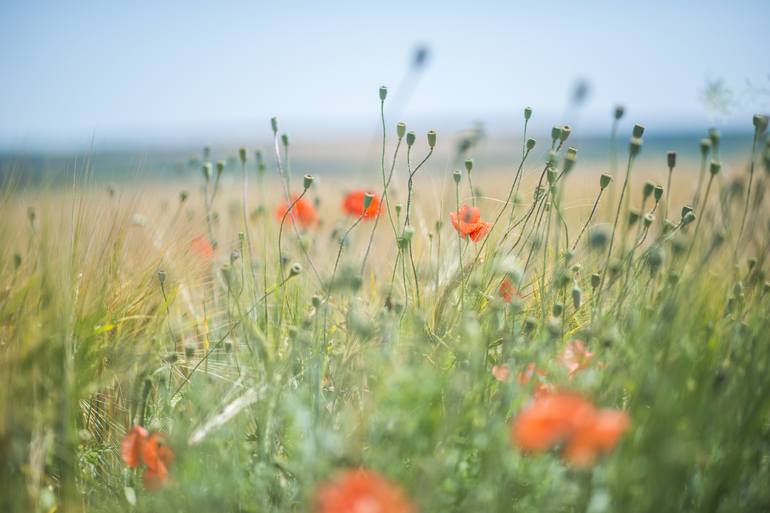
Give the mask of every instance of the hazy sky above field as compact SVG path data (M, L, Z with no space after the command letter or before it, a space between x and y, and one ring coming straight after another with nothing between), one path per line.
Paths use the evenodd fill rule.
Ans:
M407 70L415 46L422 42L430 48L430 59L408 95L404 89L391 107L414 127L456 129L480 119L493 130L517 130L524 105L535 108L534 120L543 127L567 119L586 131L604 130L615 102L627 105L628 121L638 120L657 130L699 129L713 123L727 130L751 129L751 113L770 110L769 1L653 1L637 2L585 1L512 2L504 1L429 2L390 0L385 2L179 2L163 1L93 2L28 1L0 2L0 114L0 148L87 146L93 134L98 145L119 142L152 145L212 140L240 144L269 134L269 116L278 115L287 131L300 136L370 133L377 124L379 84L390 85L392 100ZM584 105L576 114L566 107L575 83L582 78L591 86ZM708 106L703 94L710 82L712 103L726 108L723 112Z

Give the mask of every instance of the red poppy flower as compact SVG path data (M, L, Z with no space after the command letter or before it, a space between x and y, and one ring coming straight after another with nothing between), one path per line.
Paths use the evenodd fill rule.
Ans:
M333 481L323 486L317 494L315 512L320 513L411 513L415 511L414 507L400 488L373 471L359 469L346 472Z
M548 375L544 370L538 368L534 362L530 362L527 366L524 371L520 372L517 377L517 383L520 385L528 385L533 378L536 380L534 390L535 398L552 391L552 386L542 380Z
M357 190L349 193L344 198L342 206L344 212L355 217L361 217L362 215L366 219L373 218L379 215L380 207L380 199L375 193L369 206L364 212L364 199L366 194L370 192L365 190Z
M472 241L477 242L489 232L490 224L480 219L480 213L479 209L464 204L457 212L450 212L451 221L455 229L465 238L470 237Z
M121 444L121 454L122 458L129 468L134 468L139 465L141 457L142 442L147 438L149 434L146 429L140 426L135 426L123 437Z
M514 296L519 296L519 293L513 282L509 276L505 276L499 287L498 292L504 301L510 303Z
M293 222L295 219L302 227L307 228L312 226L317 222L318 218L316 210L311 201L294 194L291 197L291 203L283 203L276 209L276 216L280 221L286 213L292 202L294 204L287 218Z
M593 464L598 455L612 450L621 436L629 426L630 422L626 412L617 410L602 410L597 412L592 421L576 429L565 449L565 456L572 465L579 467L584 467Z
M214 252L214 248L207 238L203 235L199 235L192 239L190 246L193 252L204 258L208 259L212 258Z
M570 377L580 370L587 368L591 361L594 355L593 352L590 352L583 341L579 340L571 340L562 353L560 360L561 364L568 370Z

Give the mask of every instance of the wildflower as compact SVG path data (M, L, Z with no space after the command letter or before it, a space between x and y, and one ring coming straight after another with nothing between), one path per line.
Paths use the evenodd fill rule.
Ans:
M524 371L520 372L517 377L517 383L523 386L528 385L534 377L536 380L534 391L535 397L540 397L552 391L552 386L541 379L545 378L547 374L544 370L538 368L534 362L530 362L526 367Z
M137 468L141 461L146 467L143 477L145 487L150 490L158 489L167 482L170 467L174 459L173 451L166 443L164 434L156 432L150 435L146 429L140 426L134 426L124 437L121 443L121 456L129 468Z
M509 303L512 301L514 296L520 296L520 295L517 289L514 285L513 282L509 276L506 276L501 283L499 287L498 292L504 301Z
M400 489L375 472L361 469L346 472L334 480L324 485L317 494L315 509L316 513L411 513L416 510L409 500Z
M490 224L480 219L480 211L476 208L464 204L457 212L450 212L451 221L455 229L465 238L470 237L472 241L477 242L489 232Z
M376 217L379 213L380 209L380 199L376 194L372 197L370 205L365 209L365 196L370 191L362 190L357 190L352 192L351 192L345 196L342 207L345 213L358 217L362 216L367 219Z
M623 411L607 409L596 412L592 420L579 426L571 438L565 449L564 454L566 458L573 466L584 467L593 464L598 454L609 452L616 444L620 437L626 430L630 423L627 413Z
M197 254L205 259L210 259L213 257L214 249L213 245L209 241L204 235L198 235L191 240L190 246L193 252Z
M572 377L575 373L588 367L594 355L593 352L590 352L583 341L579 340L572 340L567 345L561 355L560 362L568 371L570 377Z
M291 211L287 217L293 222L296 218L298 224L305 228L313 226L318 221L318 216L315 208L311 202L303 197L301 199L297 194L292 194L290 203L284 202L276 209L276 217L281 220L292 204Z
M498 381L502 383L507 382L509 378L510 374L510 367L506 364L497 364L492 367L491 372L494 378Z

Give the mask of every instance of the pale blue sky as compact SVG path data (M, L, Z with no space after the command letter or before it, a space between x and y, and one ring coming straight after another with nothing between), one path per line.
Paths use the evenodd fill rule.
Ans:
M477 0L461 2L384 1L330 2L58 1L0 0L0 147L21 148L87 145L93 133L98 143L160 144L213 140L243 143L268 134L268 117L278 114L285 128L304 137L371 132L378 116L377 86L384 83L394 89L401 80L416 42L431 46L431 60L400 116L416 127L456 128L481 119L494 130L516 130L524 105L535 108L535 120L544 126L562 121L569 90L580 76L591 82L591 92L579 119L585 131L604 129L614 103L624 102L631 119L665 130L699 128L715 124L726 130L750 129L751 113L770 110L769 1L543 1L512 2ZM713 116L700 98L708 80L722 79L734 95L729 114Z

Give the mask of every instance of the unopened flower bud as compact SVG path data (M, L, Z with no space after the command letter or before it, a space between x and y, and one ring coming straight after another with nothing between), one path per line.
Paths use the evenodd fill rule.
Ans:
M721 163L715 161L711 161L710 166L710 171L711 175L715 175L719 173L721 169Z
M461 180L462 175L460 171L459 170L455 170L453 173L453 178L456 184L460 184L459 183Z
M596 289L599 285L601 281L601 277L599 273L592 273L591 278L591 285L592 289Z
M314 177L313 176L309 174L305 174L303 178L303 183L304 189L308 189L312 185L314 181Z
M270 120L272 131L274 135L276 135L278 130L278 122L277 117L272 117Z
M644 134L645 128L643 125L639 124L635 124L632 131L632 136L636 138L642 138L643 134Z
M410 147L415 143L416 137L415 132L411 131L407 133L406 138L407 145Z
M531 138L528 138L526 143L526 147L528 151L530 151L535 148L536 143L535 139Z
M379 97L381 101L384 101L386 99L387 95L387 87L383 85L379 89Z
M602 173L600 176L600 187L601 189L605 189L610 183L612 179L611 175L607 173Z
M473 160L471 159L466 159L464 164L465 164L466 171L470 174L472 170L473 166Z
M664 190L663 186L659 185L655 185L653 193L654 193L654 198L656 203L660 201L663 195Z
M524 117L525 121L527 121L531 118L532 112L533 112L531 107L525 107L524 110Z
M372 203L374 196L374 194L370 192L366 192L368 193L365 193L363 201L364 211L365 213L367 211Z
M655 184L649 181L646 181L643 186L643 198L644 200L648 199L651 194L653 193L655 186Z
M624 115L625 111L625 109L623 105L617 105L614 110L614 119L617 120L621 119Z
M576 285L575 285L572 290L571 294L572 294L573 305L576 310L580 308L582 301L582 292L580 288Z
M568 138L571 133L571 126L569 125L563 125L561 128L560 139L561 143L564 143Z

